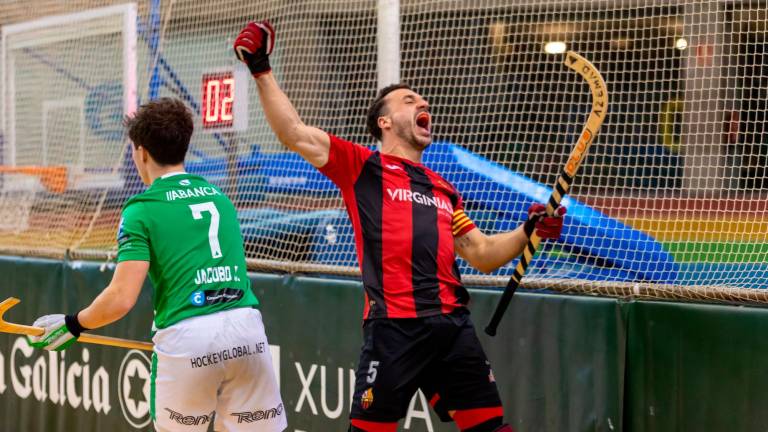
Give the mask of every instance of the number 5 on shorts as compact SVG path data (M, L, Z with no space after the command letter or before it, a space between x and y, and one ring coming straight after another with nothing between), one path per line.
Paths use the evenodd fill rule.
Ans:
M218 236L219 222L220 217L218 211L213 202L205 202L203 203L189 205L194 219L199 220L203 218L202 213L207 212L211 214L211 218L209 228L208 235L211 252L213 258L222 258L222 253Z
M369 366L368 373L366 379L367 383L372 384L375 382L377 375L377 368L380 362L378 361L370 361Z

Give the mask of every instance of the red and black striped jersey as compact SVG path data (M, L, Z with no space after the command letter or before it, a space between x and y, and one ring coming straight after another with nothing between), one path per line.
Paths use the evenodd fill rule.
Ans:
M476 227L464 213L460 195L450 183L424 165L368 149L329 134L331 144L328 162L319 170L340 188L354 230L358 256L366 297L363 319L384 318L412 318L448 313L468 303L468 293L461 283L454 250L454 238L465 234Z

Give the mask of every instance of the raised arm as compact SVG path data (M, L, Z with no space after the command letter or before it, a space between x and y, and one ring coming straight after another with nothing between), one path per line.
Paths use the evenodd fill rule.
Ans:
M474 229L461 236L455 238L454 244L456 253L464 259L473 267L485 273L490 273L520 255L528 242L528 237L525 231L525 225L521 225L512 231L487 236L478 229ZM558 207L555 218L546 216L544 206L540 204L534 204L528 209L529 217L526 224L534 224L536 232L542 239L559 239L563 224L563 216L566 212L565 207Z
M238 59L247 65L257 84L261 104L270 127L283 145L289 149L296 152L315 167L322 167L327 162L330 146L330 140L326 132L314 127L304 124L293 105L280 87L272 73L268 58L274 48L275 33L271 25L267 21L249 23L241 31L234 43L234 49Z

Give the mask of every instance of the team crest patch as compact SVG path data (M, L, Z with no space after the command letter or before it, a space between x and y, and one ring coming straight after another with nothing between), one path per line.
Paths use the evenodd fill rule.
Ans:
M494 383L496 382L495 377L493 371L490 367L490 362L486 360L486 364L489 368L489 373L488 378L490 383Z
M373 396L372 388L369 388L362 394L361 399L361 407L364 409L368 409L372 404L374 399Z
M117 239L118 244L121 245L131 238L130 237L125 231L124 228L124 220L125 219L121 218L119 224L118 230Z

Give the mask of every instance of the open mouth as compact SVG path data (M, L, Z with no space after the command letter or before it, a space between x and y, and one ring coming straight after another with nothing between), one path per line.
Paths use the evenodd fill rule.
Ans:
M431 119L431 115L427 112L422 112L417 115L416 120L416 125L421 128L425 130L428 133L430 133Z

